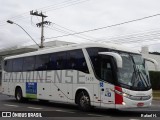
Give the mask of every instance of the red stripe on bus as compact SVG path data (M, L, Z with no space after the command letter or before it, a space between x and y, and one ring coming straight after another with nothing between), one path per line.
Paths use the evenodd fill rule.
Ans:
M115 104L122 104L123 100L123 96L119 94L118 95L115 91ZM116 90L122 93L122 88L117 86L115 86L115 90Z

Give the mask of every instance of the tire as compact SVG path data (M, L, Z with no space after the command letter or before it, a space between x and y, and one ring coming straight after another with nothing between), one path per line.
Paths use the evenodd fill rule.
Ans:
M25 101L24 100L22 93L22 92L21 88L17 88L16 91L15 95L16 101L21 102Z
M83 92L83 90L80 94L79 92L78 99L78 105L80 110L85 111L90 111L91 109L90 100L89 96L87 92Z

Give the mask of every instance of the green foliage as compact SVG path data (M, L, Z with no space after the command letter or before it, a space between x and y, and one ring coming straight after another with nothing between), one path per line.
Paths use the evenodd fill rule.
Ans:
M160 72L156 71L149 71L150 78L153 91L154 90L160 90Z

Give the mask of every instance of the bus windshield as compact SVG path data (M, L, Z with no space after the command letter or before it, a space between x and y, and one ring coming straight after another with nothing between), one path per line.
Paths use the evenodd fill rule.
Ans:
M122 68L118 68L118 83L121 84L122 88L123 86L127 86L134 90L146 90L151 88L151 84L150 81L149 76L146 65L143 62L142 56L137 54L121 53L120 54L122 58L123 64Z

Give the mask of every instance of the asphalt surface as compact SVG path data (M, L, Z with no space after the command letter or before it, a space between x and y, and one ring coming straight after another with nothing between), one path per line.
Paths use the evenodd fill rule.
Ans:
M28 101L21 103L16 102L15 98L13 97L9 97L0 93L0 115L1 117L3 113L5 115L7 114L1 112L12 112L10 113L15 115L13 116L19 115L14 113L19 113L22 115L32 113L37 113L37 114L42 116L42 118L38 117L39 118L30 118L26 117L22 118L18 117L14 118L5 118L0 117L0 120L2 119L7 120L29 119L34 120L38 119L47 120L55 120L53 119L60 120L72 120L70 119L79 120L85 120L83 119L92 120L118 120L139 120L146 119L150 120L152 119L156 120L160 119L160 101L155 101L153 100L152 106L149 108L130 109L122 110L102 109L96 108L89 112L84 112L80 111L76 105L61 104L59 103L50 102L44 103L46 102L41 102L33 100ZM147 115L146 116L146 117L143 116ZM151 114L152 116L152 117L150 116ZM147 116L148 114L148 118Z

